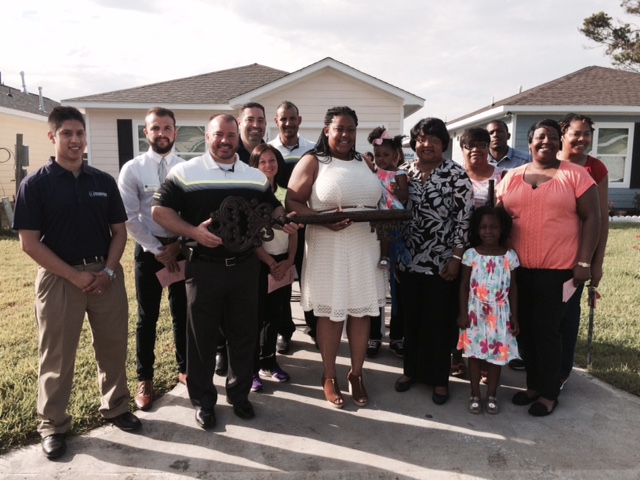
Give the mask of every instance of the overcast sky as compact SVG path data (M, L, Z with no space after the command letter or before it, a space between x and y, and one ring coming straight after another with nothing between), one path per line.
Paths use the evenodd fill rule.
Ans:
M211 72L254 63L293 72L328 56L426 99L424 108L406 122L405 130L421 117L436 116L447 121L519 92L591 65L611 66L604 53L578 31L583 19L600 10L627 21L617 0L445 0L286 0L49 0L4 1L1 8L0 69L3 84L21 88L20 70L25 72L27 89L35 94L42 85L44 95L58 101L73 97L94 94Z

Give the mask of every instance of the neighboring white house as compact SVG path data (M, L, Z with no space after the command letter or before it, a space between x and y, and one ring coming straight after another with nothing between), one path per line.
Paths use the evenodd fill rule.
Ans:
M593 119L595 129L591 154L604 162L609 169L609 200L614 202L618 208L632 208L633 198L640 188L640 74L632 72L602 67L590 66L494 103L481 109L451 121L447 125L453 141L452 159L462 162L459 139L464 129L474 126L486 126L491 120L498 119L504 121L509 127L511 134L510 146L524 151L528 150L527 133L530 126L540 120L547 118L558 120L570 112L587 115Z
M187 159L205 152L204 130L211 115L217 113L229 113L237 117L241 105L250 101L260 102L265 108L268 124L265 140L273 139L278 133L274 120L276 107L286 99L296 104L303 119L300 130L302 136L314 142L322 129L325 111L332 106L347 105L356 110L359 120L357 150L371 150L366 137L373 128L383 125L393 133L402 133L404 126L404 119L424 106L424 99L330 58L326 58L302 69L291 73L256 64L123 90L63 100L62 104L75 106L85 111L88 134L88 155L90 164L117 177L121 166L127 161L148 148L143 132L145 112L151 107L161 106L174 110L180 133L175 148L177 154Z

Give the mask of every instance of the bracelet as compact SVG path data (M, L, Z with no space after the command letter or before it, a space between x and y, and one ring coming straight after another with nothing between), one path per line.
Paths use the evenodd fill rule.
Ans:
M269 265L270 270L271 269L274 268L277 264L277 262L273 262L273 263Z
M581 267L588 268L592 267L590 263L582 262L578 262L577 265Z
M461 261L462 259L462 257L454 254L453 253L452 258L453 258L457 259Z

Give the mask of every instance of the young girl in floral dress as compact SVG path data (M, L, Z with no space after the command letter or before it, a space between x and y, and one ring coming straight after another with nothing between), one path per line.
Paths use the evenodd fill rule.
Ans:
M511 218L503 209L484 205L473 212L470 225L470 239L472 247L464 252L462 262L460 296L460 314L458 320L460 331L457 348L465 351L468 358L471 395L468 406L468 412L478 414L482 412L480 388L481 368L483 359L488 363L488 382L486 410L490 414L497 414L499 409L496 397L502 365L519 356L515 337L519 330L517 318L517 292L515 280L515 270L519 265L518 257L514 251L505 247L511 228Z

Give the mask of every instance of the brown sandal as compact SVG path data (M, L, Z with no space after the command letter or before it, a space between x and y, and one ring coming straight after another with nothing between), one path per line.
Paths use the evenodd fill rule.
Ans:
M325 378L323 375L322 382L324 393L326 400L336 408L341 409L344 405L344 400L341 394L339 386L336 378Z
M353 402L357 405L361 407L366 405L368 401L368 396L362 380L362 375L353 375L350 370L348 376L349 388L349 392L352 396Z

